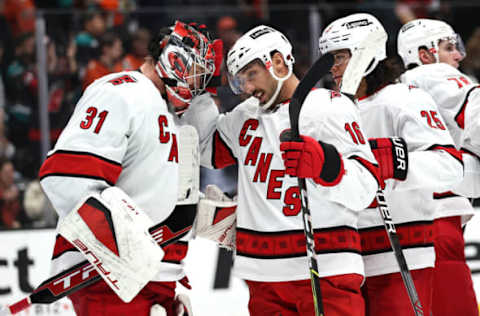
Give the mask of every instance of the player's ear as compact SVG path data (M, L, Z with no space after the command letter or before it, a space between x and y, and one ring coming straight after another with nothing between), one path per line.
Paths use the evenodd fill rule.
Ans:
M276 74L282 77L283 76L285 76L288 72L288 68L285 63L283 56L280 52L277 51L273 53L272 58L272 65L274 68Z
M418 50L419 58L423 65L424 64L431 64L436 62L435 57L425 48L419 48Z

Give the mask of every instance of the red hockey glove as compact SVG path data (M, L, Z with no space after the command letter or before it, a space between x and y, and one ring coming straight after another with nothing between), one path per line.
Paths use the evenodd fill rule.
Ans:
M286 169L287 174L301 178L311 178L317 183L326 186L333 186L339 183L343 176L344 172L343 160L334 146L320 141L318 142L313 138L306 136L301 136L303 142L293 141L282 141L280 145L280 150L283 151L282 156Z
M214 62L215 67L215 71L207 86L206 90L214 95L218 94L217 93L217 87L221 86L221 68L223 60L223 41L219 39L215 39L211 45L213 49L215 55Z
M406 143L401 137L394 137L390 138L373 138L368 140L372 151L379 165L379 172L382 183L382 188L386 187L385 186L384 180L393 178L394 179L402 181L406 179L408 168L408 152Z

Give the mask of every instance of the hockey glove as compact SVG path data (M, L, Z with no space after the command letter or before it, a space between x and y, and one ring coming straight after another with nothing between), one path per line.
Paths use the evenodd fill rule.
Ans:
M286 169L287 174L301 178L312 178L313 181L324 186L334 186L340 182L345 172L344 170L343 161L341 156L333 145L316 140L308 136L301 136L303 141L281 141L280 148Z
M408 164L408 152L406 143L401 137L393 137L389 138L373 138L368 140L372 151L379 165L379 174L382 182L381 184L383 189L385 185L384 179L393 179L403 181L407 178Z
M204 35L209 40L209 45L212 49L214 54L214 60L215 70L213 75L207 85L206 91L210 92L211 94L216 95L217 93L217 87L221 86L221 75L220 75L223 58L223 41L220 39L215 39L214 41L208 29L205 24L201 24L194 22L188 23L188 25Z
M215 71L207 86L206 90L214 95L217 95L217 87L221 86L221 68L223 60L223 41L219 39L215 39L211 45L213 49L215 55L214 59Z

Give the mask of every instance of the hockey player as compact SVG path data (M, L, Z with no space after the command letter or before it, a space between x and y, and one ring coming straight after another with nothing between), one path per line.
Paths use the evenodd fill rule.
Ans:
M385 137L371 143L372 149L379 164L382 174L392 174L396 180L387 180L385 194L397 232L421 302L426 316L430 314L434 259L433 238L433 222L434 211L429 202L434 190L440 187L449 188L461 179L463 171L461 157L454 147L450 136L431 97L422 90L394 83L399 71L386 59L386 47L387 35L381 23L371 14L358 13L336 20L326 27L319 41L320 52L334 54L335 65L330 69L339 90L342 86L342 78L348 65L358 58L367 58L371 61L363 74L363 78L356 92L355 98L367 137ZM367 279L362 289L367 307L367 315L413 315L413 311L394 256L378 211L373 205L367 211L360 212L359 227L362 243L362 251ZM400 137L404 139L408 148L409 165L407 169L399 160L394 169L387 169L385 162L391 159L381 147L391 143L390 137ZM382 40L371 41L365 40L373 32L383 33ZM395 151L402 153L404 145L394 140Z
M470 78L457 70L459 63L466 55L460 38L448 24L442 21L427 19L417 19L404 25L399 32L398 39L398 52L408 70L401 77L402 82L421 88L428 92L436 102L440 112L455 142L457 148L461 148L464 135L464 128L476 120L471 116L467 118L470 105L480 104L480 89ZM435 231L435 248L436 256L434 278L432 312L437 316L457 314L462 315L478 315L478 309L472 282L471 273L466 263L464 251L465 243L463 237L462 226L473 214L473 209L467 198L448 192L434 195L434 203L438 209L434 223ZM470 153L471 149L463 154L467 176L472 173L471 163L478 164L477 158ZM440 128L432 115L431 123ZM473 186L471 181L468 185Z
M161 30L149 47L150 55L138 70L111 74L98 79L88 87L79 101L69 122L40 170L41 184L60 217L59 230L63 237L59 236L54 250L53 273L64 270L88 258L104 279L69 296L78 315L148 315L153 310L152 315L177 315L178 302L175 295L176 282L185 277L180 261L186 255L186 243L171 244L162 250L146 232L147 228L168 218L177 202L178 170L179 156L176 125L169 107L177 112L184 111L195 97L204 91L215 70L212 42L198 29L178 21L173 26Z
M358 210L364 209L373 199L379 184L374 157L366 143L357 141L344 127L350 126L360 138L363 132L358 124L359 118L353 104L348 98L330 90L318 89L310 92L301 111L300 128L304 143L284 142L285 158L294 164L304 160L303 166L285 168L280 147L279 135L289 128L289 101L300 80L292 73L294 61L291 44L282 33L262 24L245 33L228 52L227 66L233 91L251 96L227 114L219 114L216 106L207 96L189 108L184 115L189 123L195 126L199 132L202 153L201 164L211 168L220 168L237 163L239 168L236 240L235 275L246 280L250 293L249 310L251 315L315 315L306 252L298 184L294 174L308 179L307 184L313 224L323 303L326 315L364 315L364 303L360 291L364 273L357 227Z

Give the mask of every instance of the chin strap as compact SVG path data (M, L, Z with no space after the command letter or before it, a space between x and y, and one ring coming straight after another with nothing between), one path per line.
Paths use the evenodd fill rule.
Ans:
M288 72L286 76L282 78L278 77L274 72L273 67L270 68L270 73L275 80L277 80L277 87L274 93L268 102L262 105L263 104L258 105L260 106L262 110L266 111L273 110L277 104L273 104L276 100L279 94L284 82L285 81L291 76L293 72L293 67L291 63L289 66L288 64Z

